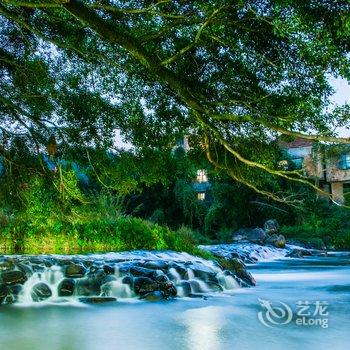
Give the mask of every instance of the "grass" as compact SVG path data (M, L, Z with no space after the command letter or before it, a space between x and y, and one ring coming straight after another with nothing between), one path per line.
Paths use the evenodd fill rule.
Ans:
M136 250L144 249L153 250L171 250L188 253L210 259L211 255L197 248L198 243L192 231L186 227L182 227L176 231L160 225L136 217L117 215L111 217L87 216L83 217L55 216L39 220L31 220L24 216L9 220L8 224L0 229L0 251L8 253L47 254L69 254L95 252Z

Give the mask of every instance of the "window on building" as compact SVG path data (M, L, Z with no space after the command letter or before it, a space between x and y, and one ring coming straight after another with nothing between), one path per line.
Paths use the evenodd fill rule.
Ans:
M202 200L201 201L205 200L205 192L199 192L197 195L198 200Z
M303 167L304 158L295 158L292 160L295 165L296 168L298 169L302 169Z
M341 154L340 157L339 168L343 170L345 170L350 169L350 153L343 153L345 154Z
M206 175L206 170L200 169L202 170L197 170L197 182L201 183L206 182L208 181L207 174Z

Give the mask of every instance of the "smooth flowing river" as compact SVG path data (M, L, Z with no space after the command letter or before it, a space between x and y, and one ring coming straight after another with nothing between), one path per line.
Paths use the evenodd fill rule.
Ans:
M310 257L302 259L285 259L259 263L248 267L257 281L257 287L236 289L229 293L215 293L208 295L207 299L197 298L180 298L168 301L152 302L133 300L100 305L88 305L77 303L57 305L44 304L20 305L4 305L0 307L0 350L48 350L161 349L294 349L302 350L315 349L340 350L350 348L350 260L349 253L325 257Z

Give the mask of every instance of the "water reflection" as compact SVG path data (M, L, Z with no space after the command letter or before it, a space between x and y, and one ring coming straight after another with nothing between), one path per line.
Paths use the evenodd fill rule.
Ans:
M188 348L195 350L209 350L218 349L218 344L222 343L223 329L225 326L227 308L216 306L208 306L206 307L196 308L187 310L184 312L180 320L185 325L187 334L186 335L188 342Z

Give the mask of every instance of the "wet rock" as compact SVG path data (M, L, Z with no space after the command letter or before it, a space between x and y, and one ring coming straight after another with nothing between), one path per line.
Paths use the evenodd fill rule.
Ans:
M243 288L247 288L252 286L252 284L247 282L240 278L232 272L227 270L225 270L223 274L225 275L223 276L230 276L237 282L238 286L242 287ZM254 282L255 284L255 279Z
M47 269L46 268L44 265L32 264L31 267L34 273L35 272L43 272Z
M29 257L29 261L31 264L35 264L39 265L43 263L43 258L37 257Z
M244 263L241 259L235 258L231 259L219 259L219 262L223 268L231 272L240 279L250 286L255 286L256 282L250 272L248 272Z
M57 293L59 297L65 297L78 296L87 300L94 300L94 298L107 297L115 295L130 296L130 289L141 298L152 300L159 300L172 298L178 295L185 296L192 294L221 290L222 281L218 273L222 274L219 263L206 262L199 258L191 258L187 255L179 255L178 259L176 254L172 254L170 259L166 261L158 258L156 253L154 260L151 260L152 252L138 252L130 259L126 253L124 258L110 258L110 255L99 255L88 259L84 256L53 257L49 256L35 257L28 256L9 258L0 256L0 264L3 264L3 268L0 272L0 303L15 303L25 281L35 273L42 282L36 284L30 292L34 301L42 301L52 296L51 285L56 284L61 277L61 270L64 276L57 287ZM241 272L241 277L248 279Z
M291 252L286 255L287 257L296 258L302 258L306 256L310 256L313 254L308 250L304 249L300 249L296 248L291 251Z
M8 287L4 284L0 284L0 305L4 302L8 294Z
M181 295L185 297L190 295L192 293L191 286L191 285L189 281L181 281L178 286L178 290L179 288L181 291Z
M42 282L40 282L33 286L31 292L31 296L33 301L36 302L44 301L52 296L52 294L51 290L49 286Z
M280 227L278 221L274 219L269 219L271 220L267 220L264 224L264 229L267 234L267 235L278 234Z
M170 262L169 264L169 268L171 268L175 269L178 274L179 274L182 279L184 278L187 273L187 269L179 264L179 263L174 262Z
M144 294L158 290L158 283L153 280L147 277L137 277L134 279L134 283L133 285L135 293L140 294L140 295Z
M286 240L284 236L282 235L280 235L274 234L267 238L265 243L273 246L277 248L284 248L286 243Z
M191 293L198 293L203 292L203 291L200 285L199 281L195 280L191 280L189 281L188 281L190 285L191 289Z
M219 285L221 284L217 283L214 282L209 281L205 284L207 284L208 288L210 288L210 290L218 292L223 291L223 288Z
M94 261L90 260L86 260L84 261L84 265L86 268L90 268L92 265L93 267Z
M90 266L88 271L87 274L89 276L93 275L94 274L99 270L100 270L100 267L98 266L93 265L91 266Z
M9 303L15 303L18 301L18 297L21 292L22 292L23 288L23 286L18 284L16 285L12 285L8 287L8 293L7 300L5 300Z
M75 284L76 284L75 280L66 278L61 281L58 286L58 296L63 297L68 297L73 295L74 294Z
M77 295L88 296L90 296L99 295L101 291L101 281L97 279L85 277L76 281L76 287Z
M128 274L130 270L130 269L135 268L141 265L141 263L133 262L123 262L122 264L118 265L118 269L119 273L124 274Z
M190 267L195 277L200 279L206 282L208 281L212 281L215 282L215 278L216 274L213 270L206 266L202 264L194 263L195 264L191 264Z
M44 260L43 258L42 265L43 265L48 268L52 267L54 264L54 259L45 258Z
M33 275L33 270L30 266L30 265L22 263L19 263L16 265L18 269L24 273L25 273L25 274L28 278Z
M13 295L17 296L21 293L23 289L23 285L17 284L16 285L12 285L8 287L8 293L12 294Z
M126 276L122 279L122 283L124 284L127 284L131 286L132 288L133 284L133 280L134 280L132 276Z
M115 272L115 268L110 266L111 265L104 265L103 267L103 271L107 274L113 275Z
M108 275L104 276L101 280L101 285L108 283L113 282L117 280L116 276L112 275Z
M22 271L14 270L12 271L4 271L1 276L3 283L5 283L7 285L23 284L27 281L27 277L25 273Z
M159 301L164 299L164 296L162 292L160 291L155 291L146 294L142 296L141 295L141 299L143 299L147 301Z
M144 267L148 269L161 270L163 271L168 269L169 265L166 261L160 260L158 261L148 261L143 264L143 268Z
M169 298L171 297L175 297L177 294L177 290L175 286L172 282L169 282L161 285L159 285L159 289L163 292L164 296Z
M0 263L0 271L10 270L14 268L14 262L9 260L5 260Z
M102 280L108 276L111 276L106 274L102 267L93 273L89 272L86 276L87 277L94 279L102 283Z
M112 302L116 302L117 300L117 298L113 297L82 297L78 299L80 300L79 301L83 303L92 304L99 304Z
M86 269L83 265L79 264L68 264L70 265L66 266L65 273L65 277L72 278L81 278L85 276L86 270Z
M266 234L264 230L260 228L243 228L233 233L233 241L236 242L250 242L258 244L263 244L266 238Z
M157 270L148 269L137 266L131 266L128 272L134 276L139 276L148 277L152 279L156 278L158 275L158 274Z

